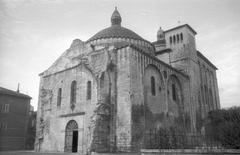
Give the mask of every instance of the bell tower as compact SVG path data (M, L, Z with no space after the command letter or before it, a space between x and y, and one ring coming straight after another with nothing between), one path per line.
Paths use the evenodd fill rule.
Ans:
M190 80L190 99L191 103L190 107L185 107L187 108L191 108L196 109L198 105L198 92L200 88L199 70L197 53L195 39L196 31L187 24L185 24L165 31L166 47L171 49L172 51L170 54L169 61L171 66L181 71L189 76ZM193 112L191 115L192 120L191 120L194 125L196 121L195 116ZM192 130L195 130L195 126L194 129Z

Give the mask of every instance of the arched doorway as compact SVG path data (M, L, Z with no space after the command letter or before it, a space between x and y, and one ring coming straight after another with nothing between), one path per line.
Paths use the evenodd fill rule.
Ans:
M72 120L68 122L66 126L65 133L65 152L77 152L78 148L78 126L76 121Z

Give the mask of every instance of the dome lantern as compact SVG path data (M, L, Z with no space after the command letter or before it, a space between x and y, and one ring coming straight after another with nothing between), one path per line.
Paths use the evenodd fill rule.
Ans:
M121 16L117 9L117 7L115 7L115 9L111 17L111 21L112 27L113 25L117 25L121 26L121 20L122 22Z

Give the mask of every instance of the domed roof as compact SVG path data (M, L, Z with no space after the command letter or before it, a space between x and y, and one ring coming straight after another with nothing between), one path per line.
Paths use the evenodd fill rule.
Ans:
M111 18L111 26L107 28L100 31L90 38L87 42L99 39L106 38L126 38L140 40L144 40L144 39L134 32L128 29L121 26L121 22L122 20L120 15L116 7L115 10L112 15Z
M142 38L134 32L126 28L122 27L118 25L114 25L112 26L107 28L100 31L88 40L87 42L98 39L107 38L127 38L139 40L145 40Z

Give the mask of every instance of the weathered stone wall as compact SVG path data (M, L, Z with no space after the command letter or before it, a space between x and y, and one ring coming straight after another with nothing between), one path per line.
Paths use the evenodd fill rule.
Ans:
M198 57L198 64L200 76L199 91L198 93L199 97L199 108L198 106L199 113L197 113L197 120L199 123L198 128L196 128L200 131L205 129L202 128L204 124L203 120L207 117L207 113L212 110L220 109L219 96L217 81L216 72L215 68L214 68L211 66L204 60L200 57Z
M182 100L184 112L183 114L188 114L188 118L192 109L189 107L190 99L188 95L189 91L189 80L187 76L167 65L157 59L145 54L143 52L130 48L131 59L130 63L131 69L131 76L130 82L131 88L131 92L132 118L132 149L136 150L144 146L144 140L143 136L147 129L152 128L165 126L164 125L163 117L170 111L168 111L170 103L167 99L167 93L170 91L167 86L168 80L173 74L178 77L182 87ZM151 81L150 83L151 76L155 77L156 95L152 97L151 90ZM191 122L189 126L193 125Z
M130 151L131 147L131 136L132 132L131 125L131 102L130 98L131 94L130 89L131 85L130 84L130 60L131 60L129 48L122 48L124 49L119 49L117 52L117 116L116 125L117 123L116 132L116 137L117 149L120 151Z
M51 98L49 98L49 102L44 104L43 102L43 97L40 97L40 106L38 119L42 118L44 122L44 130L43 141L41 145L41 151L64 151L65 128L67 123L71 120L75 120L78 124L79 130L78 147L78 151L82 152L85 144L86 147L87 143L87 139L83 139L83 134L82 132L87 130L87 126L91 115L92 114L97 102L97 84L95 79L91 72L84 66L80 65L78 67L53 75L42 77L42 82L41 89L49 90L51 93ZM71 108L70 99L71 82L75 80L77 83L77 88L76 103L74 108ZM91 100L87 100L87 81L92 81L92 95ZM59 88L62 88L62 97L61 106L57 106L57 93Z
M202 126L202 122L198 119L203 116L198 116L200 115L205 115L206 117L206 111L205 113L206 106L202 104L202 97L201 84L200 84L202 79L200 78L202 73L199 69L198 58L199 60L197 53L195 39L195 34L186 26L178 29L175 29L166 33L167 47L171 48L173 52L170 53L170 57L171 65L176 68L186 73L190 78L190 87L191 105L190 105L192 109L191 117L191 121L195 124L194 128L191 130L196 131L200 131L199 126ZM172 43L170 43L170 37L179 35L180 34L184 35L183 36L183 40L178 42Z
M100 39L85 43L79 40L74 40L70 48L47 70L41 74L40 89L37 122L37 129L36 150L45 151L58 151L63 152L65 145L65 128L67 123L71 120L75 120L78 125L78 152L85 153L93 151L99 152L104 151L124 151L139 150L144 144L144 134L148 129L155 128L167 128L184 124L185 131L192 132L198 131L201 126L197 115L201 114L200 120L209 110L216 109L220 107L219 103L218 90L215 70L206 65L205 61L197 57L194 34L188 28L184 27L180 29L168 32L166 36L167 48L171 48L173 52L158 58L153 55L154 51L153 46L146 41L120 38L114 38ZM70 93L72 81L76 81L77 85L76 104L70 104ZM171 45L169 43L169 36L176 34L183 33L183 40ZM87 99L87 82L91 80L91 99ZM61 106L57 106L58 92L59 88L62 88ZM154 78L155 93L152 93L151 77ZM213 93L205 93L205 86L207 91ZM212 97L207 96L206 94L212 94ZM203 90L200 89L201 85L203 85ZM215 104L205 104L211 102ZM175 89L175 98L173 93Z
M102 101L105 102L108 96L105 94L109 94L109 79L106 75L105 86L102 90L100 87L100 75L107 70L107 66L109 59L106 48L86 49L82 43L75 46L75 40L70 48L46 71L41 74L41 78L39 94L39 98L37 122L36 151L46 151L63 152L65 145L65 132L66 124L71 120L75 120L78 125L78 152L87 153L92 148L97 149L93 146L95 142L95 137L98 137L101 129L108 130L112 130L110 136L115 137L114 125L109 126L108 122L98 128L99 122L103 118L99 115L110 113L105 111L105 106L102 106ZM76 103L71 104L70 99L71 85L72 81L76 81ZM91 98L87 99L87 82L91 80ZM57 105L59 87L62 89L61 102L60 106ZM113 80L111 91L114 97L116 95L115 90L115 85ZM110 102L115 101L115 99L110 97ZM114 74L110 74L111 78L114 79ZM107 134L102 137L107 137L109 133ZM97 140L98 144L102 142ZM99 94L98 91L104 92ZM115 61L114 58L110 60Z

